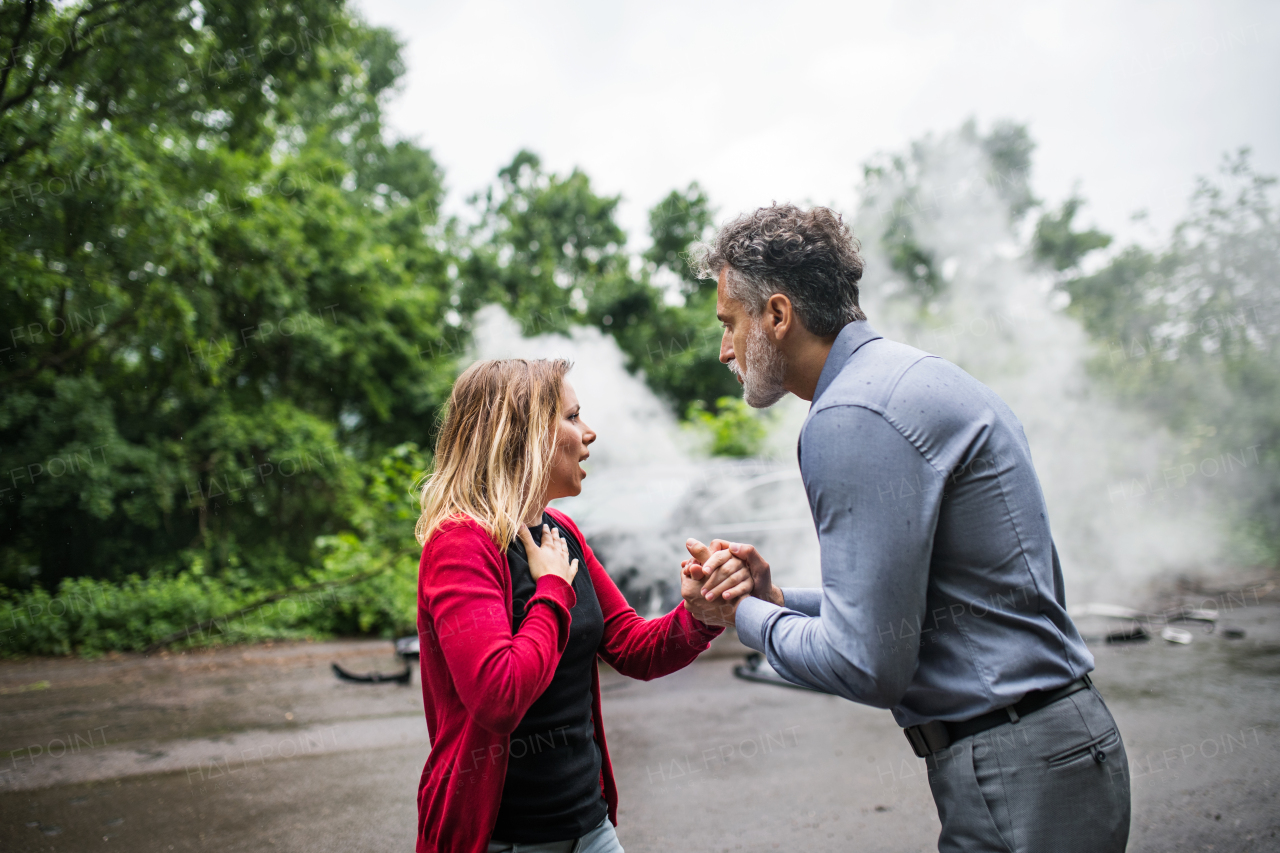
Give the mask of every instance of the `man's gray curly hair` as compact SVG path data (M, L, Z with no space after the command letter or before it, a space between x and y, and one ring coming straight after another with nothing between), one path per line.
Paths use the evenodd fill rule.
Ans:
M777 292L788 297L802 325L812 334L826 338L835 335L849 322L867 319L858 303L858 283L864 269L857 242L838 214L821 206L806 211L789 204L772 205L741 216L722 228L710 242L691 246L689 264L700 278L717 279L723 267L728 266L728 295L742 302L754 318L760 316L768 299Z

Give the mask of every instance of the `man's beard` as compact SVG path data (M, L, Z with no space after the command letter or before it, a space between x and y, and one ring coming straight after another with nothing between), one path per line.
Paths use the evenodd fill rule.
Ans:
M770 344L759 324L753 324L747 338L744 365L740 365L736 359L729 362L729 369L742 380L744 399L747 404L755 408L766 408L780 400L787 392L783 385L786 369L785 359L779 351Z

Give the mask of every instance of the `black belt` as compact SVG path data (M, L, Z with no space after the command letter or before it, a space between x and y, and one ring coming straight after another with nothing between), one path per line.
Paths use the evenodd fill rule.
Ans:
M948 747L954 742L990 729L1005 723L1016 723L1023 717L1076 692L1092 687L1091 679L1087 675L1061 688L1050 691L1033 691L1015 704L964 721L950 722L936 720L904 729L904 733L917 756L922 758Z

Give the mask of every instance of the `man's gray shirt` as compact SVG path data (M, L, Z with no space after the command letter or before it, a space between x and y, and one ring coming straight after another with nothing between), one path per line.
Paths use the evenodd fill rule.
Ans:
M963 720L1015 703L1030 691L1056 689L1093 669L1093 658L1066 613L1062 579L1042 493L1024 431L1011 409L991 390L948 361L881 337L863 321L849 324L839 334L826 361L799 442L800 467L821 549L822 589L784 589L785 608L751 597L740 603L735 617L739 636L787 679L872 706L890 708L902 727L934 720Z

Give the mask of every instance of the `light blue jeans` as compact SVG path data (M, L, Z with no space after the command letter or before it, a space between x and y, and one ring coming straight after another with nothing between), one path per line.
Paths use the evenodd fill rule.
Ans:
M490 840L486 853L625 853L616 835L613 825L607 817L598 826L580 838L561 841L524 844Z

